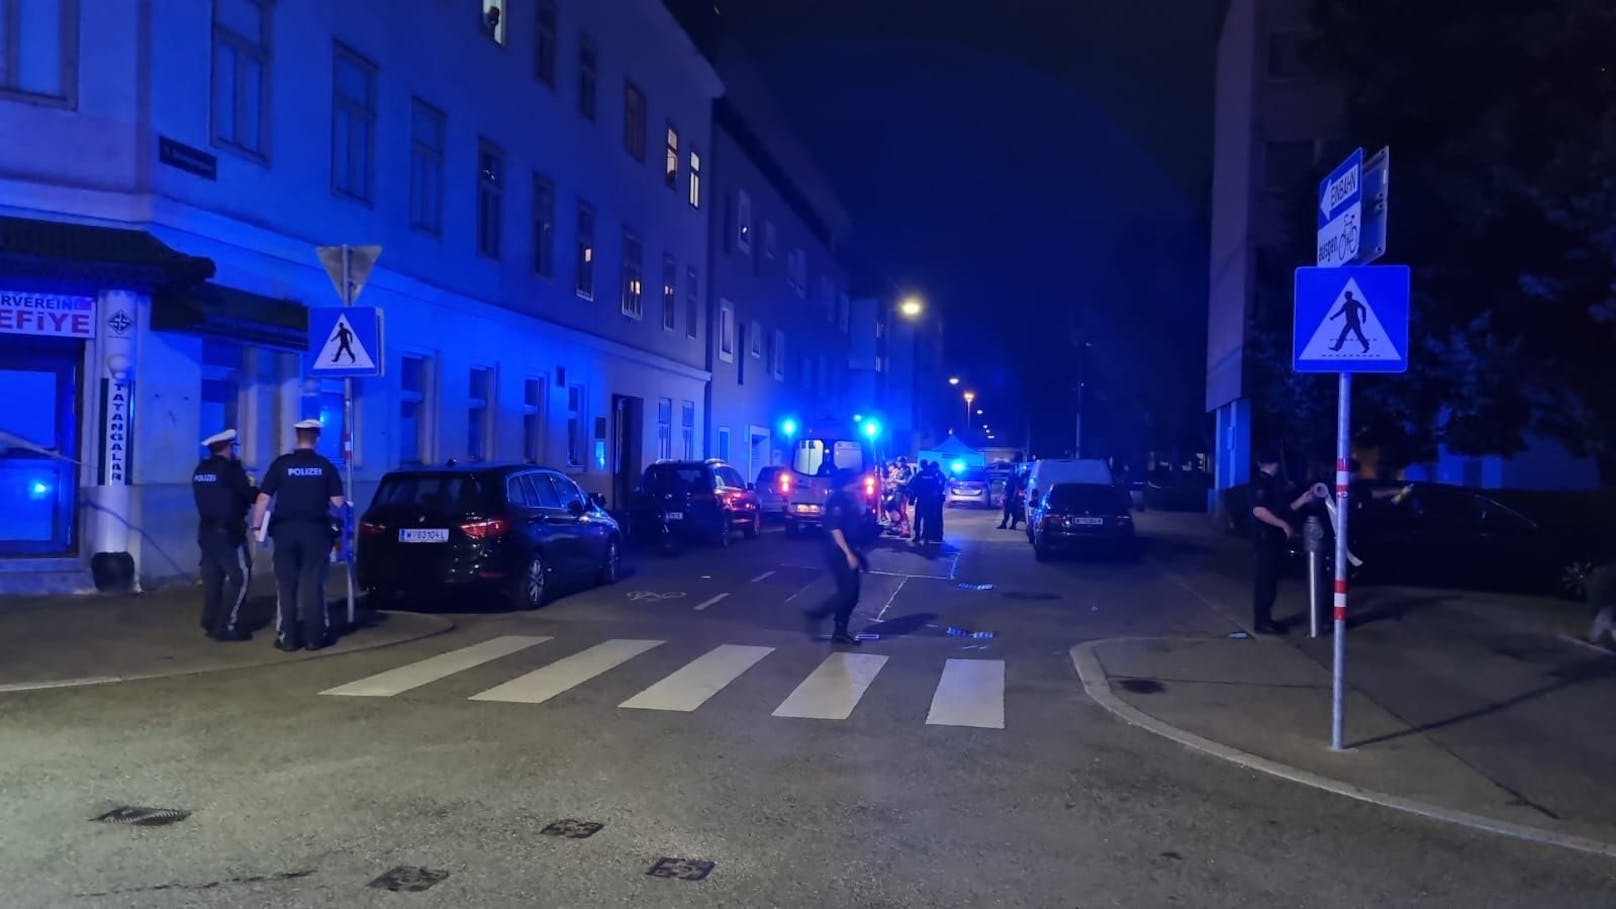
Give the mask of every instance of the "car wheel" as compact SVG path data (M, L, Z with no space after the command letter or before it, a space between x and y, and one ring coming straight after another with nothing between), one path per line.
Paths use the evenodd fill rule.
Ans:
M747 539L755 539L760 535L761 529L762 519L761 515L754 515L752 521L748 524L744 530L744 534Z
M536 609L544 605L548 596L548 570L542 558L535 552L526 562L522 572L512 585L511 596L512 605L519 609L529 610Z
M730 545L733 529L729 515L726 513L721 516L718 529L714 541L715 545L721 548L726 548Z
M608 542L603 562L599 570L597 581L599 586L606 586L616 583L621 573L621 552L618 539L613 539Z

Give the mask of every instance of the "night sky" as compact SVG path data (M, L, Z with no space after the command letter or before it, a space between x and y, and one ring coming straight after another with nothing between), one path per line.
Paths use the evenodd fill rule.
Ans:
M722 0L721 20L746 45L856 220L855 252L897 286L917 287L947 318L950 365L978 389L989 419L1016 437L1030 416L1036 447L1070 445L1074 402L1068 325L1074 313L1107 349L1090 365L1091 396L1105 398L1117 412L1138 408L1125 369L1106 374L1105 362L1155 358L1199 407L1204 371L1206 242L1217 4L1211 0L1139 0L1123 3L1076 0L820 0L813 2ZM1173 332L1160 350L1141 350L1106 314L1142 309ZM1108 420L1099 401L1089 401L1088 449L1138 447L1123 421Z

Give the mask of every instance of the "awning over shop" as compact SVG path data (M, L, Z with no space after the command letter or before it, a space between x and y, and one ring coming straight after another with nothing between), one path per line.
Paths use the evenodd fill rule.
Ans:
M192 284L212 278L216 268L210 259L178 253L144 230L91 226L67 222L0 216L0 272L9 284L34 285L39 289L53 290L68 287L90 294L105 289L149 290L171 284Z
M299 303L267 297L215 283L209 282L189 287L160 289L153 300L151 325L154 330L185 332L296 352L307 350L308 310Z

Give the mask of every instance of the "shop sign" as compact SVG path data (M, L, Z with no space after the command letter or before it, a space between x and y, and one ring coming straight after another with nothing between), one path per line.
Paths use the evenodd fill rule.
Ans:
M128 485L130 481L129 469L130 433L132 414L132 381L104 378L101 381L102 409L102 455L100 469L100 485Z
M53 337L90 339L95 337L95 301L92 297L0 290L0 333Z

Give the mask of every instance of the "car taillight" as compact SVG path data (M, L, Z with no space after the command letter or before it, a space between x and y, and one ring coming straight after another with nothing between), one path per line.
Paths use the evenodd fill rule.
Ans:
M778 482L779 488L781 494L789 494L791 487L791 479L788 475L782 474L780 477Z
M387 529L386 526L380 523L369 521L361 521L359 525L359 531L361 536L371 537L372 536L379 536L385 533Z
M469 537L475 539L488 539L497 538L503 535L507 528L507 522L502 519L497 518L482 521L468 522L460 525L460 529Z
M866 477L864 481L864 491L866 496L872 498L876 495L876 480L872 477Z

